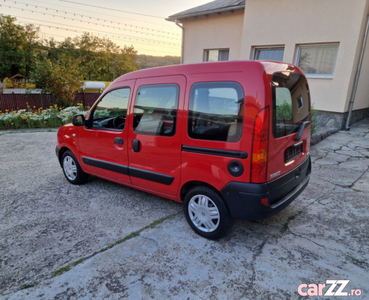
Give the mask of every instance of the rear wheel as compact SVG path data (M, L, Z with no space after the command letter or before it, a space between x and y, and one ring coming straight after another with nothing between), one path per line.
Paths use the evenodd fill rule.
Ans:
M71 151L68 150L63 154L62 159L62 168L65 176L68 181L73 184L82 184L86 182L88 178L88 174L84 172L83 171L80 166L77 160Z
M233 224L233 220L225 203L221 195L214 190L203 186L199 186L191 189L186 195L184 199L184 210L185 216L190 226L196 233L205 238L214 240L225 236L232 226Z

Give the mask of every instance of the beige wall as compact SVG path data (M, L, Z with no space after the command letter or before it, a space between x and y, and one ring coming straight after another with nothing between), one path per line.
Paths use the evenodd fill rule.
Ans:
M213 15L200 17L196 19L192 18L189 21L183 20L184 34L184 44L183 63L187 64L192 63L197 63L203 61L203 57L204 49L221 49L228 48L230 49L229 60L236 60L240 59L240 52L244 17L243 10L232 12L225 12L220 15Z
M363 18L366 22L367 6L367 0L356 0L352 1L346 0L277 0L247 0L245 10L243 36L240 59L251 59L253 46L276 45L285 45L284 61L295 64L297 45L311 43L339 43L338 55L333 79L309 79L314 109L338 112L343 112L347 111L357 64L360 53L363 31ZM369 76L369 52L366 56L366 70L363 75L359 93L360 99L354 107L364 106L369 107L368 103L363 98L364 91L362 87Z

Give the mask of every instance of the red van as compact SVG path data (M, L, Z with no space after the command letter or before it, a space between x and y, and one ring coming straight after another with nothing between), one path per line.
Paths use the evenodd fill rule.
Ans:
M73 184L80 184L86 181L88 174L184 203L184 213L189 224L197 234L209 239L217 239L225 235L231 227L234 219L260 219L272 216L286 207L302 192L309 182L311 171L309 151L310 145L311 117L309 87L303 72L297 67L289 64L263 61L239 61L172 66L138 71L121 76L112 83L86 114L73 116L72 123L59 128L58 135L57 156L67 180Z

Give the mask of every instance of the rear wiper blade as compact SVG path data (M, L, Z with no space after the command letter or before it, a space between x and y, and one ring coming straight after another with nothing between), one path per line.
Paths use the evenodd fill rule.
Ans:
M301 123L298 131L298 135L296 136L295 141L299 141L300 140L302 135L305 128L309 126L310 122L311 121L305 121Z

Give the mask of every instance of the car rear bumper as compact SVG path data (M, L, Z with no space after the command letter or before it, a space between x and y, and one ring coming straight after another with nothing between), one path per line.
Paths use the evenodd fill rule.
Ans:
M299 196L309 183L311 172L311 165L310 156L302 164L290 172L271 182L262 184L245 183L237 182L232 182L225 186L221 191L221 193L228 205L231 214L234 219L241 219L254 220L268 218L280 212ZM262 204L262 199L267 200L267 205Z

